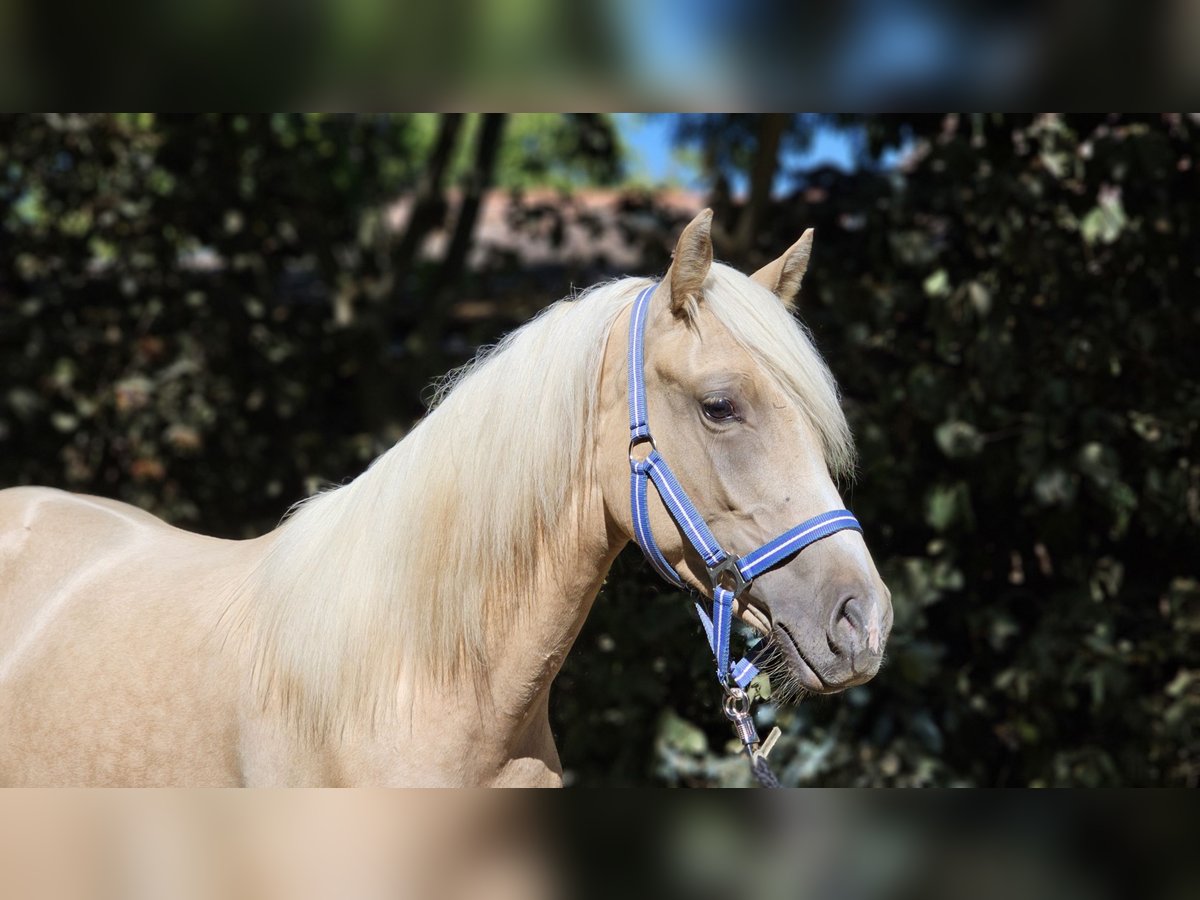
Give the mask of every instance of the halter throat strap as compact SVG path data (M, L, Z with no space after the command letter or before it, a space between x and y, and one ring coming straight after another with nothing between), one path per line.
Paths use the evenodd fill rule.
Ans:
M628 396L630 435L631 499L634 539L655 570L669 582L686 591L692 590L665 558L653 536L648 506L649 484L653 485L666 510L707 567L712 596L712 617L698 601L696 607L717 663L717 676L723 686L745 688L758 672L755 660L744 658L731 665L729 659L733 599L748 590L756 577L780 565L815 542L845 529L862 531L860 523L848 509L838 509L816 515L738 559L724 550L656 447L648 422L644 368L645 333L655 284L639 292L632 305L628 348Z

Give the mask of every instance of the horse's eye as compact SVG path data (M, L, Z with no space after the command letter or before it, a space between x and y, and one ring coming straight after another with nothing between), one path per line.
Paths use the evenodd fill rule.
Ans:
M705 415L713 421L721 421L735 418L736 412L733 402L725 397L710 397L703 400L702 404Z

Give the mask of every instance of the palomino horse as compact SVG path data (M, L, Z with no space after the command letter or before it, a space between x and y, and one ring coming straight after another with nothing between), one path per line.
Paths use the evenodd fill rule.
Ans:
M557 785L562 771L546 713L549 689L617 553L631 540L628 335L633 301L653 281L626 278L554 305L448 381L433 412L353 482L305 501L278 529L255 540L227 541L187 533L120 502L25 486L0 492L0 783L28 785ZM812 233L751 278L712 261L709 210L683 230L667 275L650 298L644 330L644 394L660 449L720 543L746 552L804 519L841 506L833 478L853 466L853 447L833 379L791 307L807 264ZM828 693L867 681L879 667L891 622L890 600L859 532L845 529L762 575L734 601L733 614L772 638L778 655L771 676L809 692ZM707 569L656 494L647 509L665 563L690 587L710 592Z

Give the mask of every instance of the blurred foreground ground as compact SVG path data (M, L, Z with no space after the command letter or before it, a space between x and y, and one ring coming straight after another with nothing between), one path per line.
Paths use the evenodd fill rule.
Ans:
M583 796L568 808L559 800L512 793L316 792L24 793L14 796L0 815L0 866L7 896L60 900L175 898L179 900L397 900L598 900L615 896L747 900L895 900L973 897L982 900L1116 900L1133 896L1156 900L1186 900L1200 891L1200 870L1190 849L1197 816L1181 795L936 795L921 803L845 792L805 792L802 796L760 795L725 804L676 795L648 805L642 795Z

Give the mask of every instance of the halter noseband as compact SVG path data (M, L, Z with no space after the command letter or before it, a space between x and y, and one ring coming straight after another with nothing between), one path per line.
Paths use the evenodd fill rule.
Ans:
M704 562L711 583L713 608L711 619L699 602L695 605L717 662L717 677L730 698L745 698L744 690L759 670L751 659L743 658L730 666L729 651L733 600L747 590L758 576L778 566L813 543L845 529L863 530L850 510L840 509L822 513L801 523L748 554L737 559L723 549L657 449L648 424L644 370L644 341L650 303L656 284L642 290L633 303L629 333L628 388L630 431L631 500L635 541L660 575L683 590L691 590L666 560L653 537L648 508L648 481L653 483L668 512ZM651 451L641 460L634 455L634 450L647 443ZM737 727L737 717L725 711ZM750 721L743 708L742 719Z

